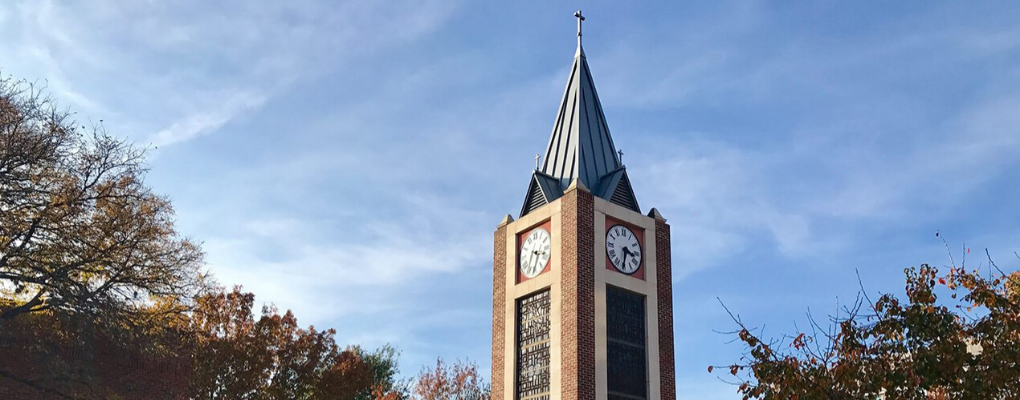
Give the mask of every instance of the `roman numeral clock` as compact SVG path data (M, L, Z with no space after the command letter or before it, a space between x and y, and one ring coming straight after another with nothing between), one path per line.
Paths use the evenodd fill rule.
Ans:
M611 227L607 230L605 242L607 256L612 266L620 272L628 275L636 273L639 269L641 265L641 256L642 254L641 243L637 236L631 229L624 225L620 224Z
M494 234L492 370L492 398L496 400L616 400L675 399L675 386L669 225L655 208L642 214L625 167L611 137L581 43L581 21L585 20L580 11L574 15L578 18L578 41L572 68L545 152L532 172L518 220L506 215Z

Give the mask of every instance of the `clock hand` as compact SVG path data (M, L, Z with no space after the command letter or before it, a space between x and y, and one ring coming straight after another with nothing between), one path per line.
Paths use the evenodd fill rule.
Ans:
M626 266L626 258L628 255L633 256L634 256L634 253L629 250L629 248L625 247L622 248L622 253L624 254L623 261L623 265Z

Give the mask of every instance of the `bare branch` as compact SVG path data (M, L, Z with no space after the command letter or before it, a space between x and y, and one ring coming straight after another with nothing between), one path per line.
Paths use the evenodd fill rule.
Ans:
M953 259L952 253L945 238L941 235L939 231L936 231L936 236L940 238L942 241L946 249L947 253L950 258L952 265L953 268L957 268L954 260Z

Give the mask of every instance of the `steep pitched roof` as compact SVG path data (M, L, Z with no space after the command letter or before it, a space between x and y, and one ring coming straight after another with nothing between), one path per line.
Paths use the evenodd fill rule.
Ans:
M640 212L636 198L614 144L589 69L584 51L579 41L570 74L541 166L533 175L521 216L561 196L575 178L586 187L594 189L593 194L632 210Z
M526 198L520 215L522 216L555 200L563 195L563 189L559 187L557 180L536 170L533 174Z
M640 212L640 209L629 180L625 167L622 167L605 175L601 178L598 186L593 194L629 209Z
M604 175L615 170L621 166L589 69L583 49L579 46L575 54L571 72L549 141L541 171L560 180L561 186L565 188L576 177L586 186L590 188L596 187L599 179Z

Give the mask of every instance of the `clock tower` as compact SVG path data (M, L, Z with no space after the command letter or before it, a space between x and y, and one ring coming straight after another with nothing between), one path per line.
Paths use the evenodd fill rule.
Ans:
M581 43L581 22L585 19L578 10L578 43L569 78L545 153L532 174L518 220L507 215L496 228L494 244L492 375L492 399L498 400L675 400L671 270L669 225L655 208L643 215L625 167L611 137Z

